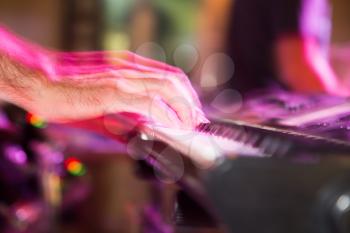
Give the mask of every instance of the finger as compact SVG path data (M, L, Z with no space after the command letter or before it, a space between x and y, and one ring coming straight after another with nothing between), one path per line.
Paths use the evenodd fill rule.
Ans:
M134 69L135 73L139 71L156 74L157 72L157 76L164 78L172 78L177 79L185 85L192 98L200 108L201 105L197 95L193 89L189 80L183 72L179 69L168 65L164 63L145 58L130 52L120 51L122 52L81 52L59 53L58 60L55 70L58 75L80 75L96 73L104 73L112 70L116 70L122 74L126 69L130 71ZM134 73L133 76L137 76Z
M197 124L199 118L197 116L201 115L201 117L205 115L202 110L202 106L196 93L192 87L186 76L181 77L181 76L171 76L166 79L167 81L167 85L162 84L161 93L167 97L166 99L174 109L176 109L180 116L183 115L180 119L187 120L192 120L193 124ZM191 118L185 118L190 111L178 111L179 107L176 106L176 102L183 106L187 106L187 109L191 110ZM175 103L172 102L175 100Z
M147 78L143 77L140 73L130 72L140 78L129 78L111 76L110 73L105 73L89 75L82 75L74 77L62 78L66 81L60 83L68 82L71 84L66 86L76 88L71 92L80 93L78 98L82 106L86 106L86 103L91 103L90 99L98 98L100 102L105 104L94 107L95 112L96 111L104 106L112 105L110 106L117 104L113 102L121 102L125 105L134 105L133 100L142 96L146 98L152 98L158 96L162 97L164 104L174 112L182 122L182 125L186 126L187 128L196 126L200 118L196 116L202 115L196 106L193 106L193 103L178 94L171 81L167 80L168 84L165 84L163 79ZM112 98L110 94L111 90L114 90L116 97ZM90 108L83 107L79 110ZM96 96L97 92L100 95Z
M174 80L181 83L178 85L183 86L184 86L184 88L188 90L188 92L191 96L192 100L196 103L197 107L201 109L202 107L201 103L198 96L191 83L187 76L183 73L182 74L178 74L176 77L178 78Z
M128 79L117 79L116 81L118 89L122 90L128 93L138 95L141 93L151 98L158 95L161 96L164 101L169 107L173 109L184 124L188 127L195 125L197 120L194 116L197 116L196 112L199 108L195 104L194 102L186 92L180 93L183 91L182 86L179 90L178 87L174 86L173 81L168 79L164 80L163 79L145 78L134 78Z
M203 123L210 123L209 119L207 118L201 109L199 110L197 110L196 113L196 126L198 126L198 124Z
M145 96L143 97L134 98L132 104L119 105L116 109L111 109L111 113L120 112L130 112L140 114L146 117L155 123L169 127L174 127L179 128L183 127L183 123L178 117L174 110L169 107L160 97L156 96L153 97Z
M175 73L149 72L144 72L134 71L126 69L121 69L117 71L115 71L121 74L123 76L127 76L136 78L147 77L159 79L163 80L166 79L173 81L173 86L177 89L175 90L181 91L182 95L183 96L190 102L194 102L201 110L201 105L200 101L196 92L193 88L191 83L187 76L182 72Z
M124 72L114 72L114 74L106 73L76 76L76 79L83 80L85 81L77 83L73 86L78 86L82 88L85 86L90 87L85 90L92 90L92 91L102 85L102 87L114 87L116 93L119 93L120 97L117 101L122 101L129 104L134 104L130 102L136 97L141 95L150 98L157 96L161 96L167 105L167 107L172 109L176 113L178 117L187 128L191 127L195 127L198 123L203 122L204 114L198 106L195 106L193 100L187 95L187 99L181 94L182 86L179 91L173 84L174 80L158 78L155 78L157 74L147 78L144 73L128 70L124 70ZM75 77L69 77L70 80L74 81ZM100 95L100 100L104 95ZM91 85L95 88L91 89ZM124 92L123 96L120 95ZM102 92L107 94L106 92Z
M136 88L133 91L134 93L139 92L144 92L148 91L155 92L159 92L167 96L169 95L177 97L182 97L186 99L188 103L193 104L197 107L201 109L201 105L196 93L192 87L189 83L183 81L184 78L176 75L171 74L165 77L158 73L143 72L139 72L134 70L124 69L119 70L111 72L117 77L124 77L130 79L120 79L120 83L127 82L131 92L132 91L132 87ZM129 80L131 79L137 79L135 80Z

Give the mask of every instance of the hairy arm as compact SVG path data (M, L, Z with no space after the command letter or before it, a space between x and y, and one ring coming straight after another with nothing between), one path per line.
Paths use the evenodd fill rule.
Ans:
M198 98L185 74L179 69L166 64L142 57L127 51L110 52L106 51L96 52L67 53L47 50L21 39L4 29L0 27L0 98L16 104L33 113L41 116L50 121L61 122L89 119L119 112L129 112L142 115L151 120L172 127L195 127L199 122L206 121Z
M45 80L44 75L42 71L38 70L29 69L22 64L16 61L7 54L2 52L0 55L0 98L6 101L11 102L17 105L30 111L32 107L34 101L35 93L45 84Z

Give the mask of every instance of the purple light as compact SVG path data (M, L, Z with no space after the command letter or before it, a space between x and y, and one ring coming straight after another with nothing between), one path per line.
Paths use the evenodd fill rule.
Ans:
M5 128L10 128L10 123L8 119L5 115L4 113L0 113L0 128L7 129Z
M19 147L18 146L10 145L12 146L7 146L5 150L5 155L8 160L14 163L19 165L23 165L26 164L27 160L27 156L25 152Z

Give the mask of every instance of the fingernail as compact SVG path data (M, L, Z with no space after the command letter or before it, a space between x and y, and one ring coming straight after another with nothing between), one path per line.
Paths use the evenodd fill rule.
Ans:
M201 121L206 122L208 123L209 121L206 117L204 111L203 113L202 109L198 108L196 108L196 119L200 120Z
M203 117L200 119L200 123L210 123L210 120L205 117Z
M203 114L201 115L205 115L202 109L198 107L195 107L195 109L197 112Z

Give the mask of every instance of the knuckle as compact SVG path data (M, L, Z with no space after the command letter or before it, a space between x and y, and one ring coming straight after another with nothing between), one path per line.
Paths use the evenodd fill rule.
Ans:
M187 78L186 74L182 73L177 74L175 75L176 79L182 83L187 83L188 82L188 78Z
M120 51L125 55L128 56L133 56L134 55L131 51L125 50Z
M162 82L163 85L168 88L171 88L175 85L173 79L172 79L168 77L167 77L163 79Z

